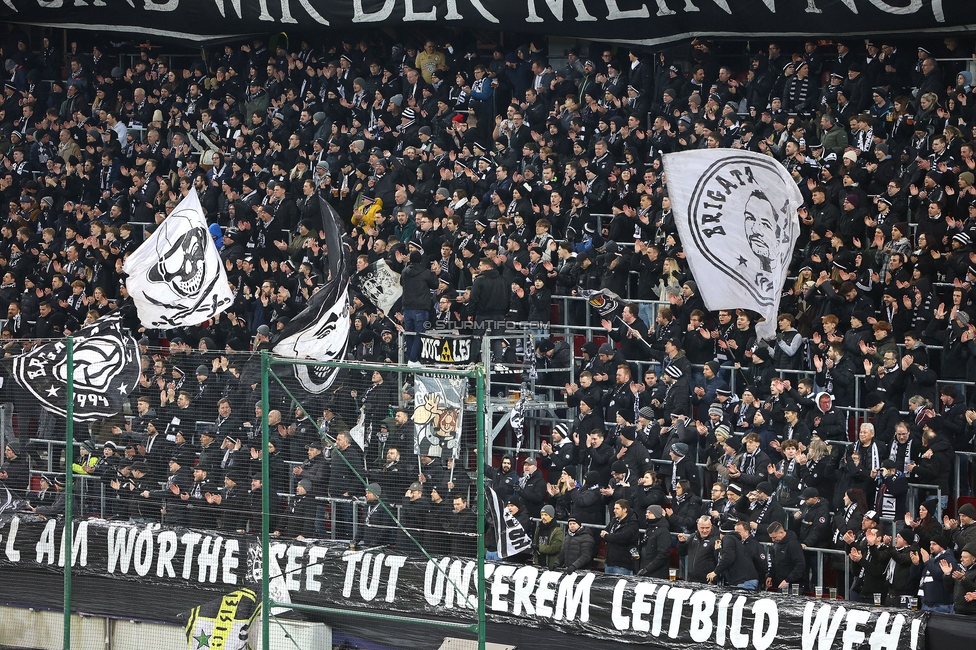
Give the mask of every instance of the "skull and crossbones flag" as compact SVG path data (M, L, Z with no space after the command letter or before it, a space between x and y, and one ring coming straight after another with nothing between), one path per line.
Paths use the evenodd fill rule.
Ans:
M127 274L126 287L135 302L139 318L145 327L167 329L196 325L222 312L232 304L233 296L217 249L210 234L196 191L191 191L148 239L131 254L124 263L123 270Z
M69 370L73 378L74 421L83 422L94 421L114 415L122 409L124 402L137 385L141 371L139 346L123 327L121 315L115 310L75 333L73 337L73 368L68 368L67 341L63 339L36 346L26 353L12 358L12 373L17 383L50 412L66 417L66 398Z
M286 325L274 343L273 353L284 358L323 361L341 360L345 352L350 326L348 314L348 294L349 276L343 252L342 235L345 231L341 219L332 206L320 197L320 208L327 247L329 276L324 286L314 293L309 299L305 309ZM314 394L320 394L331 387L339 368L302 364L294 366L295 377L304 390Z
M757 312L766 318L757 325L757 334L761 339L775 335L779 301L799 229L797 212L803 203L803 198L795 182L783 166L775 159L755 153L736 149L710 149L668 154L663 157L667 184L681 243L705 305L710 310L745 308Z

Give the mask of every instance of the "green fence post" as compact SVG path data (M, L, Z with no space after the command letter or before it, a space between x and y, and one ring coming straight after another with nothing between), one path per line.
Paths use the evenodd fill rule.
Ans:
M477 519L478 547L478 559L477 563L478 577L478 650L485 650L486 638L486 629L485 550L485 518L486 514L484 481L486 416L485 409L485 372L483 366L478 368L476 396L477 471L477 502L479 515Z
M65 487L64 540L62 549L65 559L63 587L64 591L63 598L64 615L63 622L63 650L71 650L71 594L73 531L72 521L73 517L73 417L74 413L73 402L74 394L73 367L73 337L68 336L66 343L67 379L65 396L66 400L66 438L65 461L66 470Z
M262 528L261 532L262 554L262 582L261 586L262 600L262 650L269 650L270 620L270 605L268 563L270 555L269 543L270 531L270 496L269 461L269 378L270 366L268 350L261 350L261 366L262 370L261 391L262 417L261 421L262 457Z

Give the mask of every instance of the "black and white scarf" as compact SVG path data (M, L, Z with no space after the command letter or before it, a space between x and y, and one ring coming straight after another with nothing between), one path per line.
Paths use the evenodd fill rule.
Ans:
M876 443L872 442L868 452L870 459L870 465L866 467L867 470L880 469L880 456L878 446ZM856 453L863 454L865 446L860 443L860 441L857 441L854 446L854 450Z
M892 443L888 458L899 464L898 471L907 472L907 467L911 462L913 439L909 438L907 442L903 444L898 442L896 438Z
M757 474L756 469L756 459L760 451L760 447L758 447L753 453L744 452L740 458L739 463L739 469L741 474L748 475L753 475Z
M846 507L844 511L844 521L848 522L853 514L853 513L856 508L856 504L852 503L852 504ZM839 528L834 530L833 541L836 545L843 536Z

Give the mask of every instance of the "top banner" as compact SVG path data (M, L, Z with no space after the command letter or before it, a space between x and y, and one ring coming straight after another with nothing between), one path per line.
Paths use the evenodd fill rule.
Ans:
M781 37L830 34L834 36L931 32L953 32L976 25L976 4L968 0L608 0L355 0L347 3L323 0L128 0L124 2L69 0L4 0L0 18L11 22L89 30L128 31L198 41L291 30L306 32L435 23L438 28L504 29L570 37L619 40L647 45L687 39L694 36Z

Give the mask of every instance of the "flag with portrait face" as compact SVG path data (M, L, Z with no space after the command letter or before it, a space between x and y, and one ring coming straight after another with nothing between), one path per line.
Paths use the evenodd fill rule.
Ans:
M749 308L765 318L756 327L759 338L767 338L775 334L780 295L788 270L799 229L797 210L803 205L803 198L795 182L780 163L771 157L736 149L707 149L668 154L663 157L667 185L676 225L687 260L706 306L710 310Z

